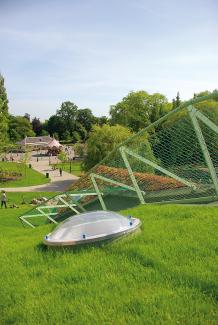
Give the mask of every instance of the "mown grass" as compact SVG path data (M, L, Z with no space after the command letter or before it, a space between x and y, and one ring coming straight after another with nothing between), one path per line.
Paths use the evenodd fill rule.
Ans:
M48 183L51 180L48 178L46 178L46 176L36 171L31 168L27 168L29 167L24 165L26 164L11 162L0 162L0 170L5 171L13 172L13 171L22 173L22 177L16 180L14 180L3 182L0 181L0 187L22 187L27 186L40 185Z
M65 171L72 174L80 177L80 176L84 175L84 172L82 170L82 162L80 161L74 161L72 162L71 163L71 171L70 168L70 163L68 162L61 163L55 164L56 168L61 168Z
M0 324L7 324L188 324L217 324L218 319L217 308L218 289L217 274L217 243L218 215L216 207L176 206L141 206L121 212L126 215L131 214L141 219L142 223L141 232L122 239L97 246L89 246L68 250L56 250L46 249L42 243L43 236L51 230L52 224L33 229L24 229L17 220L17 215L24 212L28 207L24 207L18 210L0 210L1 233L0 242Z

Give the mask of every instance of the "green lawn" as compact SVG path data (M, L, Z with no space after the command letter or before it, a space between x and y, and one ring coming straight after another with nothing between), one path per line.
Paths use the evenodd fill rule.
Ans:
M47 225L32 229L24 229L17 220L17 216L27 210L27 206L17 209L1 210L0 217L1 234L0 239L0 324L139 324L217 324L218 320L217 305L218 295L217 252L218 213L216 207L176 206L169 206L142 206L123 212L140 218L142 222L142 228L141 232L122 239L99 246L87 246L79 249L65 250L56 250L46 249L42 243L42 239L50 230L53 225Z
M10 162L0 162L0 170L5 171L11 171L20 172L24 175L20 179L4 182L0 182L0 187L19 187L37 185L45 184L49 182L50 180L44 175L24 165L25 164Z
M82 167L82 162L80 161L73 161L75 162L71 162L71 174L73 174L80 177L81 176L85 173L82 170L81 165ZM60 168L60 167L65 171L70 173L70 163L66 162L67 163L61 163L54 165L57 167L55 168Z

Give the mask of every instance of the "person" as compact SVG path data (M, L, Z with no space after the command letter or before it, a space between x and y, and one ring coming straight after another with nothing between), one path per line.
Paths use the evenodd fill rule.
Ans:
M7 203L6 205L7 199L6 192L4 191L2 191L1 202L1 209L4 205L6 209L7 207Z
M62 168L59 169L60 175L61 177L62 175Z

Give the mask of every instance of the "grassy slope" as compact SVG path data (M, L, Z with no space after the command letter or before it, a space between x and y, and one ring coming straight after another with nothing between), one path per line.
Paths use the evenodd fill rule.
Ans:
M217 242L216 237L218 225L217 207L147 206L141 206L123 213L139 217L142 221L142 232L99 247L84 247L80 249L57 251L45 249L42 243L43 236L50 231L51 225L44 226L36 229L23 229L17 220L16 216L27 208L0 211L0 222L1 228L0 249L0 324L149 324L216 324L218 320L217 313Z
M29 168L23 164L10 162L0 162L0 169L4 171L6 170L9 171L23 172L23 177L20 179L14 181L0 182L0 187L19 187L37 185L45 184L51 181L42 174L34 170Z
M81 168L82 162L80 162L76 161L71 163L71 174L73 174L80 177L80 175L81 177L84 173ZM70 173L70 163L60 163L55 165L57 168L61 168L60 167L65 171Z

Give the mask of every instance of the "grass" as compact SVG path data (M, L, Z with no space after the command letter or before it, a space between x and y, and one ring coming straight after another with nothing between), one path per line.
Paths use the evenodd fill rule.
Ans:
M48 177L47 179L46 176L28 167L21 163L9 162L0 162L0 170L5 171L12 171L20 172L24 175L19 179L5 182L0 182L0 187L22 187L27 186L40 185L48 183L50 181Z
M82 170L82 162L80 161L73 161L75 162L71 162L71 174L75 175L80 177L80 176L84 175L84 172ZM54 165L58 168L62 168L65 171L69 173L70 173L70 163L68 162L63 163L56 164Z
M51 230L52 225L47 225L34 229L24 229L17 220L17 216L27 210L28 206L17 209L1 210L0 217L1 232L0 243L1 247L0 254L0 324L140 324L217 324L218 319L217 308L218 289L217 276L217 246L218 216L216 207L176 206L169 206L140 206L136 208L123 211L125 215L131 214L142 219L142 229L140 233L98 246L90 246L69 250L56 250L46 249L42 244L42 237Z

